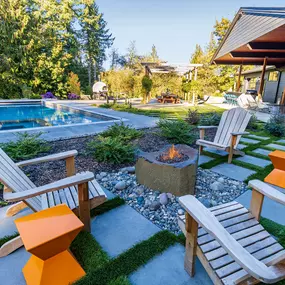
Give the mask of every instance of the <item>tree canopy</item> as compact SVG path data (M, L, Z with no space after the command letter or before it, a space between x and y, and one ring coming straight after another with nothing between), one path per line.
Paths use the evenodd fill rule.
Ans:
M30 94L35 96L50 91L60 97L66 97L69 92L70 74L77 74L81 84L81 88L86 89L93 83L98 74L102 69L102 64L106 57L106 50L113 44L113 36L107 28L107 24L94 1L88 0L5 0L1 0L0 11L0 93L2 98L17 98L27 94L26 89L30 90Z

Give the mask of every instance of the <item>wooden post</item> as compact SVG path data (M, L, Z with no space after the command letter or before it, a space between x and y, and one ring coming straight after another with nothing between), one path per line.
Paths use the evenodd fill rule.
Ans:
M65 163L66 161L66 167L67 177L68 177L72 176L76 174L75 167L75 159L73 155L72 157L70 157L66 158Z
M205 136L205 129L200 129L199 133L200 131L200 139L202 139L203 140ZM201 155L203 151L203 146L200 145L199 148L199 154Z
M229 152L228 161L229 165L232 161L234 148L235 145L237 140L237 136L233 135L232 135L230 148Z
M197 80L198 70L195 66L194 72L195 71L194 78L195 82Z
M88 182L81 184L78 185L78 189L79 209L79 215L80 219L84 224L84 231L90 232L91 231L91 227L90 208L89 193L88 186Z
M262 209L264 197L264 195L254 189L252 189L252 195L250 207L250 211L253 216L259 221Z
M198 223L186 212L185 216L186 220L185 226L186 232L186 250L185 254L184 267L185 269L191 277L193 277L195 273L195 263L197 251L197 243L198 227Z
M267 57L264 58L262 73L261 76L260 87L259 85L258 97L260 101L262 99L262 95L264 87L264 80L266 69L267 61Z
M285 105L285 86L284 88L281 99L280 104L281 105L283 105L281 106Z
M238 81L237 82L236 91L239 92L241 85L241 76L243 65L241 64L239 68Z

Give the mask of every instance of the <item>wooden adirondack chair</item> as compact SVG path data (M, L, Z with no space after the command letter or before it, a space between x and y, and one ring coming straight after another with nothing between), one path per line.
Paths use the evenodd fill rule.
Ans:
M200 139L195 143L200 146L199 148L199 153L201 154L204 146L217 149L222 150L229 152L228 163L231 163L232 161L233 154L244 155L244 153L237 149L238 144L242 135L249 134L245 130L248 124L252 114L241 108L235 108L230 110L223 113L219 126L199 126L200 134ZM205 129L210 129L213 128L218 128L213 142L204 140L205 133Z
M231 284L255 284L261 282L272 284L280 280L285 279L285 250L258 222L260 217L264 196L266 196L284 205L285 205L285 195L274 188L263 182L256 180L249 181L249 186L253 188L250 209L248 210L235 201L208 209L201 204L194 196L189 195L181 197L179 201L186 211L186 215L179 218L179 225L186 236L185 270L192 276L194 276L195 257L197 256L215 285L220 284L228 285Z
M25 207L29 207L35 212L60 204L65 203L75 214L79 216L84 225L85 231L90 231L90 210L96 207L106 201L106 195L101 187L94 178L94 174L90 172L86 172L75 175L75 163L74 158L77 154L76 150L50 155L21 162L15 163L10 159L4 151L0 148L0 182L4 184L4 199L11 202L18 202L7 209L6 216L13 216ZM42 186L38 187L29 179L19 167L50 161L61 160L63 159L66 161L66 170L67 178ZM20 236L3 245L0 249L0 257L4 256L23 245Z

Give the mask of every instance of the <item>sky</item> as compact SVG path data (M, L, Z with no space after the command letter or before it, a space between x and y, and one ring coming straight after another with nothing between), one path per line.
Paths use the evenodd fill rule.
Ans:
M100 10L104 15L105 20L108 22L108 27L115 38L113 47L118 49L120 54L126 54L129 45L131 41L135 41L138 53L142 55L150 53L153 43L156 47L160 58L171 63L188 63L197 43L204 47L208 42L216 20L220 20L223 16L232 20L239 7L250 7L285 6L285 0L179 0L96 0ZM108 69L108 61L104 66Z

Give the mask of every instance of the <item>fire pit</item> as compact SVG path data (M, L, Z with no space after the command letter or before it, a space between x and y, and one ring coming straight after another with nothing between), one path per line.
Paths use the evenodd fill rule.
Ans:
M145 153L147 152L140 152L136 165L136 175L138 183L146 186L152 189L164 192L169 192L177 196L188 194L194 194L195 190L196 175L198 158L198 151L186 145L174 145L171 147L167 147L157 152Z

